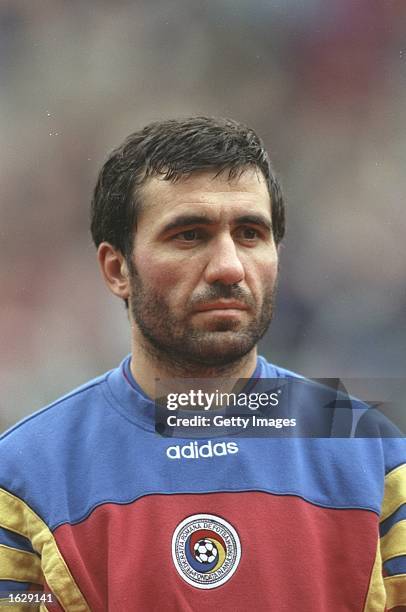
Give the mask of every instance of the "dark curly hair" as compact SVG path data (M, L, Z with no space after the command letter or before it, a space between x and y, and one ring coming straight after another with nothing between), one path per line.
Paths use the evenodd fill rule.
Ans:
M282 191L272 169L268 155L261 140L253 130L234 120L199 116L179 120L173 119L152 123L127 137L123 144L112 152L101 169L94 192L91 208L91 232L96 247L103 241L107 241L129 259L132 253L134 232L142 200L140 196L140 188L150 176L159 176L166 180L175 182L197 170L212 169L220 173L227 172L230 178L238 176L249 167L257 167L266 179L272 207L271 213L274 239L277 245L282 239L285 231L285 215Z

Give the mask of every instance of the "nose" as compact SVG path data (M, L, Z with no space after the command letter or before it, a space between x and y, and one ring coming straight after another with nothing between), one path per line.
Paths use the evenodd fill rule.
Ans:
M212 250L210 254L210 259L205 270L205 280L208 284L212 284L216 282L220 282L226 285L229 285L241 282L245 276L244 268L238 254L236 245L231 235L227 235L219 236L212 246Z

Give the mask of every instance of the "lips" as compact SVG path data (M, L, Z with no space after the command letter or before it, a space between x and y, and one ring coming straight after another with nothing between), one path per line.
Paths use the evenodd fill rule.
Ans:
M221 310L247 310L247 305L241 302L233 300L217 300L219 301L207 303L199 305L196 309L196 312L204 312L216 310L216 311Z

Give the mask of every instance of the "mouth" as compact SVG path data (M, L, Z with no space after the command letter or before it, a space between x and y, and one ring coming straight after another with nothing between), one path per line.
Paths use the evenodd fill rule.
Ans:
M194 312L199 313L203 313L207 312L216 313L224 313L229 315L238 313L248 310L247 305L241 302L233 300L217 300L219 301L199 305Z

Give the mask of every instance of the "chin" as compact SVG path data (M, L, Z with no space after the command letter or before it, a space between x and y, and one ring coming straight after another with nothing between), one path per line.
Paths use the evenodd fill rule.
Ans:
M196 353L196 356L201 363L211 366L226 365L238 361L246 355L255 347L255 343L252 338L248 338L227 330L225 331L219 331L210 333L200 345L199 349Z
M235 336L241 329L241 322L234 320L227 320L218 318L220 319L215 319L203 329L195 331L198 333L205 333L212 334L214 338L217 333L222 334L229 332Z

